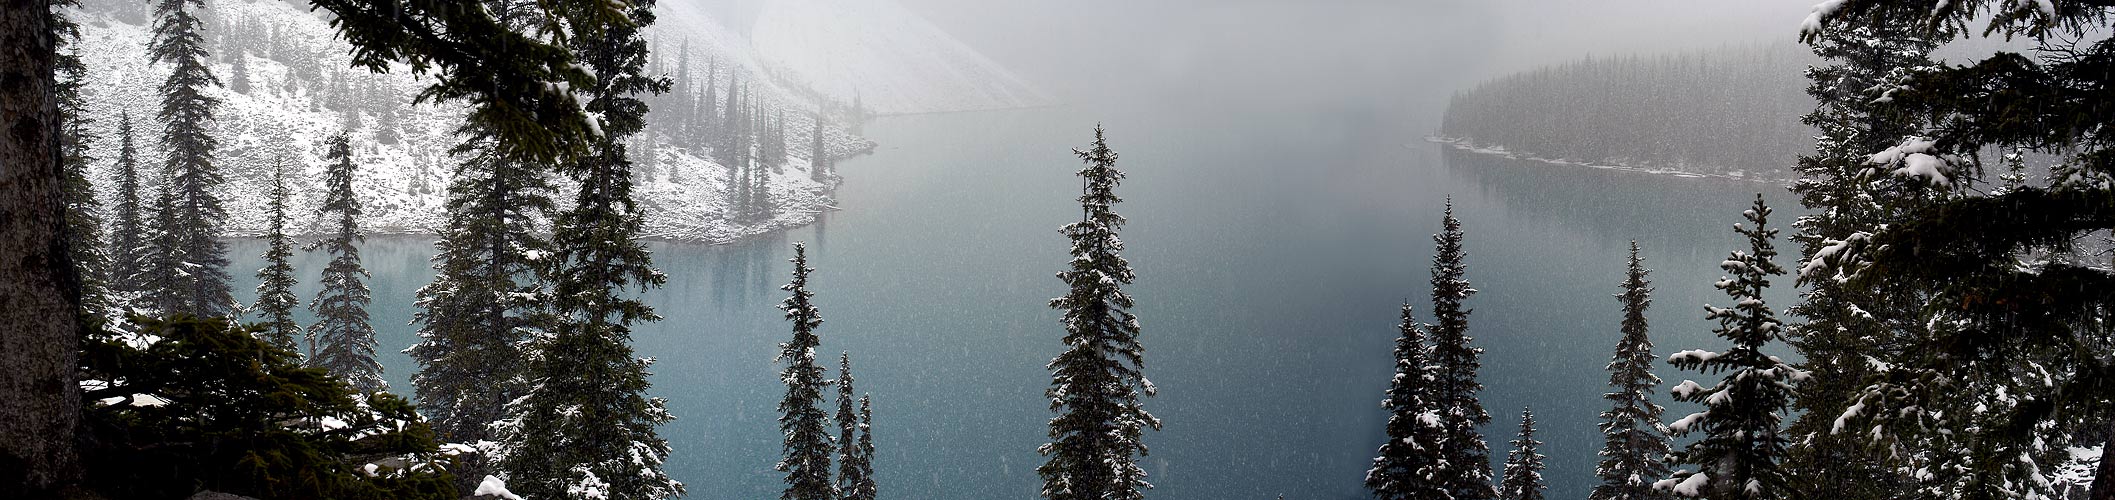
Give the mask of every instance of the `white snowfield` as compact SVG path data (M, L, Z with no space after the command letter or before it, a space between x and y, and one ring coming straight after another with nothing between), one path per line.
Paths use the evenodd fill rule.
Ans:
M217 109L215 161L227 181L220 192L228 217L224 235L258 235L266 227L266 201L275 160L285 158L292 192L290 231L308 235L324 230L314 212L321 200L325 139L351 126L362 229L371 234L426 234L444 226L446 190L459 159L447 152L459 142L452 133L460 123L464 108L454 104L412 104L411 97L426 85L401 66L384 75L350 68L349 48L320 15L278 0L208 0L204 14L213 19L206 26L236 37L207 33L211 70L227 85L209 92L222 102ZM767 175L775 211L767 219L747 224L730 221L730 170L712 160L710 149L679 147L669 134L673 127L653 127L630 142L637 183L635 195L646 213L645 238L720 242L811 223L819 212L831 208L836 177L814 180L808 158L815 111L823 106L808 89L790 89L766 76L746 41L703 14L683 11L678 2L664 2L666 13L649 35L664 69L673 76L680 40L689 40L693 80L704 81L708 61L719 62L718 93L725 99L729 72L739 72L762 117L784 116L788 159ZM74 13L83 26L79 52L90 70L83 91L95 140L91 175L106 213L115 205L119 113L132 115L144 201L150 203L162 174L158 87L171 69L147 59L151 18L116 11L130 4L112 0L88 2L87 11ZM825 149L833 160L870 151L874 144L833 122L825 126ZM953 102L922 100L938 109L972 109L992 101L967 98ZM246 91L235 91L234 57L244 58ZM553 199L562 207L571 203L572 190L562 181ZM916 91L870 94L868 103L888 103L887 95L914 95ZM649 114L650 124L675 117Z
M825 99L848 105L857 100L866 111L881 114L906 114L1028 107L1053 104L1051 97L892 0L776 0L764 2L753 29L753 44L765 72L790 87L813 89Z

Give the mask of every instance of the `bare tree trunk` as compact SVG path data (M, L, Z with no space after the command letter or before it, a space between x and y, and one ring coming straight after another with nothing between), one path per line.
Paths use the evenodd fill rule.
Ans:
M74 447L81 406L75 368L80 331L78 312L79 286L66 246L58 148L51 0L0 0L0 498L52 498L76 484L80 472Z

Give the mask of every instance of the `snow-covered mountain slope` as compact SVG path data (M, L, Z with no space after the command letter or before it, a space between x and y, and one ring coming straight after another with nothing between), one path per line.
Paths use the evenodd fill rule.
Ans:
M343 130L353 137L363 227L373 233L424 233L442 227L446 187L457 159L449 154L463 110L457 105L412 104L410 98L423 85L402 69L384 75L349 68L349 50L320 15L280 0L210 0L205 11L212 70L226 85L209 92L222 101L217 118L218 164L227 181L221 193L229 216L225 231L232 236L256 234L265 227L265 202L274 162L284 157L293 189L293 229L305 232L323 229L313 221L321 195L324 139ZM683 145L704 142L675 136L683 129L661 125L674 118L658 111L649 115L649 132L634 139L633 151L648 237L719 242L808 223L828 204L835 181L817 182L806 169L814 104L771 84L749 86L763 115L784 116L788 159L768 176L775 209L770 217L754 223L735 223L729 215L731 170L711 160L710 148ZM129 113L134 123L143 185L157 184L161 165L158 86L170 69L150 62L146 53L151 21L133 0L92 0L76 16L84 29L79 51L90 69L84 93L96 135L93 180L107 211L114 201L119 114ZM871 142L826 124L826 148L834 158L869 150ZM715 55L717 44L700 44L694 57L731 61L750 59L738 49ZM703 36L721 31L716 23L665 27ZM572 194L563 192L554 197L563 205Z
M828 99L850 105L856 98L867 111L884 114L956 111L1040 106L1053 102L1049 96L892 0L776 0L765 3L752 30L753 44L767 73L795 87L815 89Z

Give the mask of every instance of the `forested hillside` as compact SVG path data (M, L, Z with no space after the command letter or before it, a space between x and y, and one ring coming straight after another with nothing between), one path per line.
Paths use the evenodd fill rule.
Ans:
M1797 155L1813 149L1813 129L1801 123L1800 116L1813 109L1814 101L1804 92L1807 82L1802 69L1817 60L1805 46L1785 43L1760 46L1735 47L1657 56L1597 57L1500 77L1453 96L1442 122L1440 137L1459 146L1504 152L1524 157L1733 177L1790 180Z
M293 193L290 232L313 233L321 228L310 219L320 198L325 138L344 130L352 137L353 155L362 166L356 186L367 206L360 225L380 233L428 233L443 225L445 192L459 158L449 152L463 141L455 132L466 110L457 104L413 103L413 94L423 86L404 66L383 75L350 68L350 47L332 33L326 14L311 13L306 3L274 0L210 0L202 10L209 67L224 85L204 90L222 104L213 128L221 146L216 152L227 180L228 235L262 233L273 166L284 161ZM657 26L648 34L655 47L650 71L673 79L671 92L646 98L652 106L647 130L633 140L640 203L646 207L646 236L669 239L722 241L807 223L829 203L835 172L814 172L816 151L826 160L859 154L873 145L849 130L868 114L849 102L821 102L768 79L740 36L700 16L681 16L686 23ZM118 0L92 0L83 4L81 56L88 69L82 95L92 135L108 139L90 144L100 158L116 158L119 123L129 114L145 143L154 129L158 85L170 68L148 63L142 50L148 44L152 19L147 4ZM108 161L92 163L91 178L106 200L118 184ZM141 164L160 164L160 147L139 150ZM733 168L735 154L749 155L758 168ZM823 141L813 139L819 121Z

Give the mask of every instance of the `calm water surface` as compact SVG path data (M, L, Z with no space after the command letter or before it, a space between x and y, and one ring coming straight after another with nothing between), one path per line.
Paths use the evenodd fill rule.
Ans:
M1792 199L1775 186L1549 166L1459 153L1413 139L1426 132L1385 117L1348 113L1267 119L1239 114L1052 108L1031 110L883 118L866 129L882 145L874 155L844 162L840 207L816 226L729 245L653 244L655 262L671 279L647 298L666 319L639 329L635 348L654 359L654 390L679 418L661 431L676 449L667 467L701 499L774 499L779 491L775 345L790 335L778 309L793 241L809 242L825 353L852 352L859 391L873 393L880 491L891 498L949 499L1035 498L1037 446L1045 440L1047 361L1060 350L1058 316L1046 304L1064 288L1053 276L1068 258L1058 227L1078 217L1075 147L1084 146L1096 121L1103 123L1129 177L1119 190L1128 257L1140 276L1135 287L1150 376L1163 391L1147 403L1167 428L1147 435L1153 499L1363 498L1362 476L1381 437L1379 399L1389 376L1397 306L1407 298L1426 315L1431 243L1449 194L1467 231L1475 343L1485 350L1482 375L1494 461L1503 459L1523 405L1538 412L1553 498L1582 498L1591 486L1608 359L1620 314L1614 298L1629 240L1640 241L1658 289L1651 315L1659 353L1718 345L1700 314L1704 302L1727 302L1710 285L1725 254L1740 242L1728 228L1757 191L1766 191L1788 225ZM409 393L412 294L430 279L428 238L371 239L365 248L388 378L399 393ZM249 239L232 245L239 275L256 269L263 245ZM307 254L299 263L307 298L323 257ZM1670 384L1692 375L1661 369ZM1781 285L1774 305L1781 309L1790 293Z

